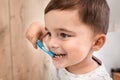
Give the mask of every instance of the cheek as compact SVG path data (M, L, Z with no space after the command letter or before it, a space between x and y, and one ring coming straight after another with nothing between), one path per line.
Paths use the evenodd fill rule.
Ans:
M86 51L85 49L80 47L73 46L70 48L66 50L68 50L67 53L69 58L81 58L87 55L88 51L87 53L87 49Z
M83 57L87 56L89 54L91 47L90 43L89 45L82 43L84 44L76 43L70 43L72 44L69 43L68 45L64 45L64 48L68 55L68 57L82 58Z

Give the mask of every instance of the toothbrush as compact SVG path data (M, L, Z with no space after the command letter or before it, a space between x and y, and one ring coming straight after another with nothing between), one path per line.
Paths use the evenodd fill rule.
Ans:
M52 57L56 56L55 55L54 53L46 49L40 40L36 40L38 41L36 42L39 48L41 48L41 49Z

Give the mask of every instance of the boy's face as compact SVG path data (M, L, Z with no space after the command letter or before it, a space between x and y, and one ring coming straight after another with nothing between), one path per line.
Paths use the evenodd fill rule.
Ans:
M46 44L51 51L58 55L59 56L54 57L53 59L52 57L54 65L59 68L61 67L76 66L85 64L90 61L92 54L93 50L92 50L94 39L94 35L92 31L88 26L81 22L78 16L78 14L76 10L72 11L62 10L64 11L54 10L53 10L45 14L45 25L48 32L48 39L46 40Z

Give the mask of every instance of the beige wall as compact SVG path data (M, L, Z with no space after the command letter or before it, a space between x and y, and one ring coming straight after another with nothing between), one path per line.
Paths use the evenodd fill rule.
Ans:
M24 35L26 29L28 25L34 21L39 21L42 23L44 23L43 15L44 9L49 0L0 0L0 80L46 80L47 76L49 59L48 56L47 56L38 49L39 50L35 50L31 45L26 39ZM107 0L110 6L111 10L110 23L110 27L111 27L108 34L107 39L108 40L105 46L104 47L98 54L102 54L100 55L98 55L104 62L109 72L111 68L119 67L120 66L119 62L120 42L119 43L120 39L120 21L119 17L120 17L118 6L119 6L119 2L114 0Z
M48 56L47 56L38 49L39 50L35 50L31 45L26 39L24 35L25 31L25 30L30 23L34 21L40 21L41 23L45 22L43 20L43 12L44 8L48 1L46 0L0 0L0 80L45 80L46 76L47 76L48 66Z

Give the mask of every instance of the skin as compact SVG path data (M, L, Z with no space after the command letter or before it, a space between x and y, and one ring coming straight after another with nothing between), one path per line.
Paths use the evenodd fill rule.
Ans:
M89 26L85 24L79 19L77 10L71 10L73 11L65 10L62 11L58 10L53 10L45 14L45 27L47 31L48 35L47 40L45 40L45 42L49 49L56 54L64 54L66 55L62 57L52 58L53 60L54 65L58 68L65 68L70 72L76 74L81 74L89 72L95 69L99 66L92 58L92 54L93 52L98 50L102 47L105 42L106 37L105 36L104 34L94 34L90 27L91 26Z

